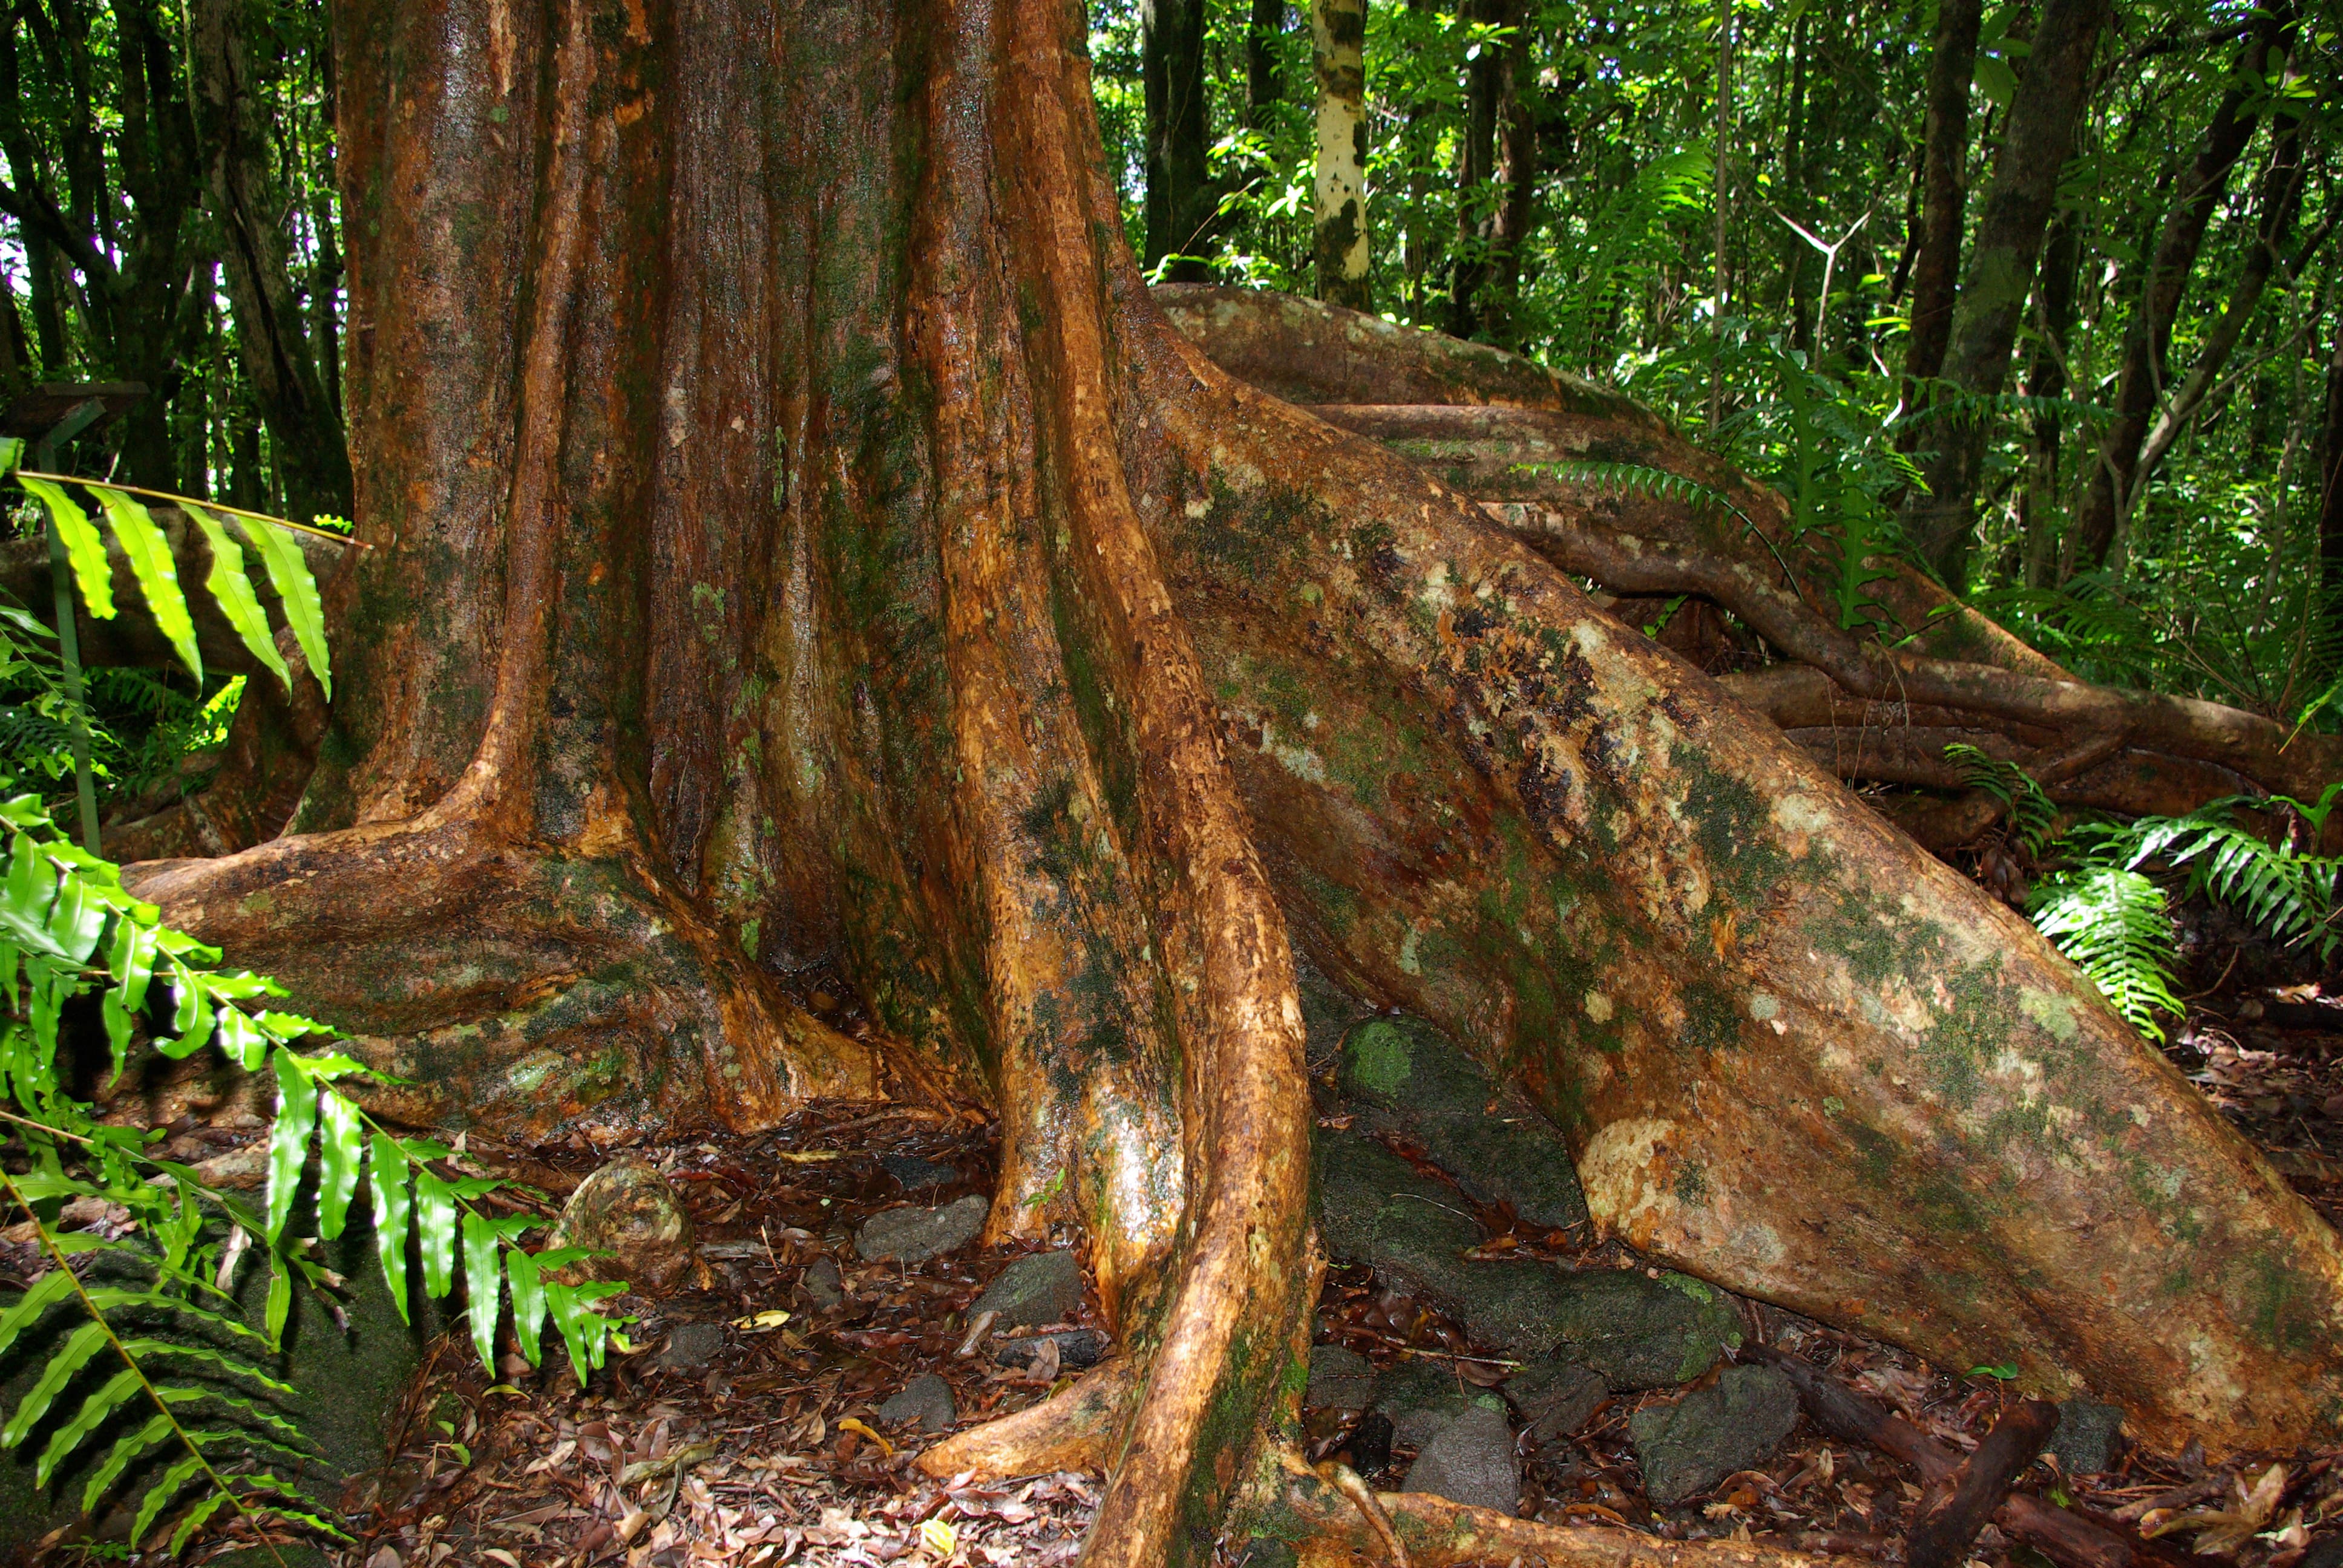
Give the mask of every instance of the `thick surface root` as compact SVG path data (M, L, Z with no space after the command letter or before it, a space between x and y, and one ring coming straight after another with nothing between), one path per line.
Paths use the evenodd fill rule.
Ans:
M1253 1533L1297 1543L1305 1564L1360 1563L1383 1568L1393 1562L1383 1523L1396 1535L1410 1568L1462 1568L1468 1563L1543 1563L1550 1568L1815 1568L1851 1564L1858 1560L1810 1554L1765 1543L1727 1540L1676 1542L1619 1527L1553 1525L1508 1516L1422 1493L1379 1493L1373 1497L1384 1519L1378 1522L1344 1489L1317 1473L1290 1452L1281 1452L1263 1464L1256 1495L1246 1501Z

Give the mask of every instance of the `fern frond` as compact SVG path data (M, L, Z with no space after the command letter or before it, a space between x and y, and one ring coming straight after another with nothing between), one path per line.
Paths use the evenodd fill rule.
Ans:
M2179 1016L2186 1009L2171 989L2177 946L2163 889L2137 870L2098 865L2087 866L2038 882L2030 898L2030 911L2036 926L2098 987L2115 1010L2151 1040L2161 1041L2165 1035L2160 1015Z

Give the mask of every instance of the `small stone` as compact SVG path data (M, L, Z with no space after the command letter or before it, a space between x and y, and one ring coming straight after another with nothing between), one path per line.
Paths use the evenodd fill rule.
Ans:
M708 1366L722 1350L725 1341L725 1331L720 1323L689 1322L677 1325L670 1332L665 1344L654 1361L655 1366L681 1371L697 1370Z
M881 1422L892 1426L912 1425L921 1432L935 1433L950 1431L957 1418L956 1402L950 1385L940 1375L929 1372L915 1379L880 1406L879 1414Z
M2122 1408L2079 1396L2060 1402L2060 1419L2048 1446L2067 1475L2102 1473L2114 1468L2120 1452L2119 1432L2126 1417Z
M1313 1346L1309 1363L1308 1382L1303 1402L1307 1409L1364 1410L1373 1399L1375 1381L1372 1366L1363 1356L1338 1345Z
M1769 1366L1740 1365L1725 1370L1715 1383L1669 1404L1644 1408L1629 1418L1629 1432L1644 1473L1646 1493L1654 1507L1669 1508L1763 1461L1792 1430L1799 1414L1796 1392L1786 1377Z
M840 1269L835 1260L826 1255L818 1258L801 1272L799 1286L807 1305L816 1311L826 1312L837 1310L845 1303L846 1298Z
M569 1197L547 1241L548 1250L578 1247L612 1254L581 1261L567 1271L572 1278L622 1281L636 1290L656 1294L700 1269L690 1219L674 1188L654 1165L630 1157L604 1165L588 1176Z
M928 1191L960 1181L960 1173L957 1169L915 1156L895 1153L880 1155L880 1164L902 1190L908 1192Z
M1058 1350L1058 1365L1065 1371L1086 1370L1102 1359L1111 1342L1105 1333L1092 1329L1078 1329L1009 1340L997 1348L994 1358L997 1364L1006 1367L1031 1368L1044 1354L1041 1347L1046 1342L1054 1342Z
M1385 1372L1377 1380L1370 1408L1386 1416L1393 1424L1392 1441L1399 1446L1422 1448L1453 1419L1476 1406L1502 1412L1502 1402L1495 1394L1464 1385L1453 1372L1429 1361L1412 1359Z
M1557 1442L1579 1432L1609 1395L1603 1376L1588 1367L1566 1361L1554 1359L1516 1375L1502 1385L1503 1393L1521 1412L1534 1441L1542 1444Z
M990 1311L997 1313L994 1327L1001 1332L1066 1322L1081 1307L1083 1282L1080 1261L1073 1251L1066 1250L1017 1257L999 1272L970 1309L970 1319Z
M1459 1503L1512 1515L1520 1502L1520 1474L1513 1437L1502 1411L1475 1405L1451 1419L1423 1448L1405 1477L1403 1491L1434 1494Z
M891 1258L914 1263L954 1251L973 1241L981 1230L990 1206L986 1198L972 1194L946 1206L932 1209L901 1208L884 1211L867 1221L855 1236L856 1252L866 1261Z

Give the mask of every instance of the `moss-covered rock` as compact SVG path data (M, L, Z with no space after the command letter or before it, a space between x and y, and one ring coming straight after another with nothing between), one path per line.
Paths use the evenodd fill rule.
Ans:
M1468 1193L1486 1203L1508 1202L1523 1222L1544 1230L1584 1223L1589 1212L1567 1145L1556 1130L1525 1101L1499 1089L1477 1062L1429 1024L1411 1017L1370 1017L1351 1029L1343 1042L1338 1084L1375 1129L1400 1131L1422 1144L1432 1159Z

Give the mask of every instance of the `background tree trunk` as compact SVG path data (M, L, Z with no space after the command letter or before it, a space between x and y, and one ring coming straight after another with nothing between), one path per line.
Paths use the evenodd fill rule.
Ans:
M2055 199L2058 176L2071 151L2089 86L2093 57L2108 13L2105 0L2044 0L2013 102L1951 322L1943 370L1950 399L1969 401L1932 421L1919 441L1928 450L1921 465L1926 488L1909 495L1902 510L1906 538L1941 579L1956 592L1966 588L1976 491L1993 417L1986 402L2003 392L2016 337Z
M352 479L342 419L323 367L336 354L330 280L313 279L318 316L314 332L303 320L291 279L286 231L287 198L277 177L278 154L252 100L243 22L246 0L197 0L191 14L189 35L197 133L202 139L206 182L229 297L241 329L236 337L243 366L275 446L287 505L297 518L349 515Z
M1267 130L1273 116L1275 106L1282 100L1285 89L1279 45L1286 26L1287 0L1252 0L1246 37L1247 125L1256 130Z
M1311 0L1311 22L1317 85L1315 214L1315 269L1319 298L1362 311L1373 308L1365 176L1367 129L1364 120L1364 44L1367 0Z
M1217 196L1209 169L1209 107L1205 72L1206 0L1144 0L1141 9L1144 99L1147 128L1147 161L1145 174L1146 253L1143 259L1151 275L1166 257L1175 257L1161 274L1168 281L1208 281Z
M1917 406L1921 386L1940 375L1950 334L1966 219L1970 95L1982 16L1982 0L1939 0L1928 79L1925 138L1922 150L1921 211L1911 270L1910 331L1906 348L1906 406Z
M2258 16L2237 63L2232 85L2220 99L2163 222L2127 326L2110 422L2084 482L2072 533L2072 560L2078 570L2104 564L2133 498L2139 453L2166 392L2171 334L2208 225L2225 193L2229 170L2247 148L2259 123L2255 106L2268 90L2261 78L2274 48L2284 55L2284 39L2290 31L2289 9L2283 7Z

